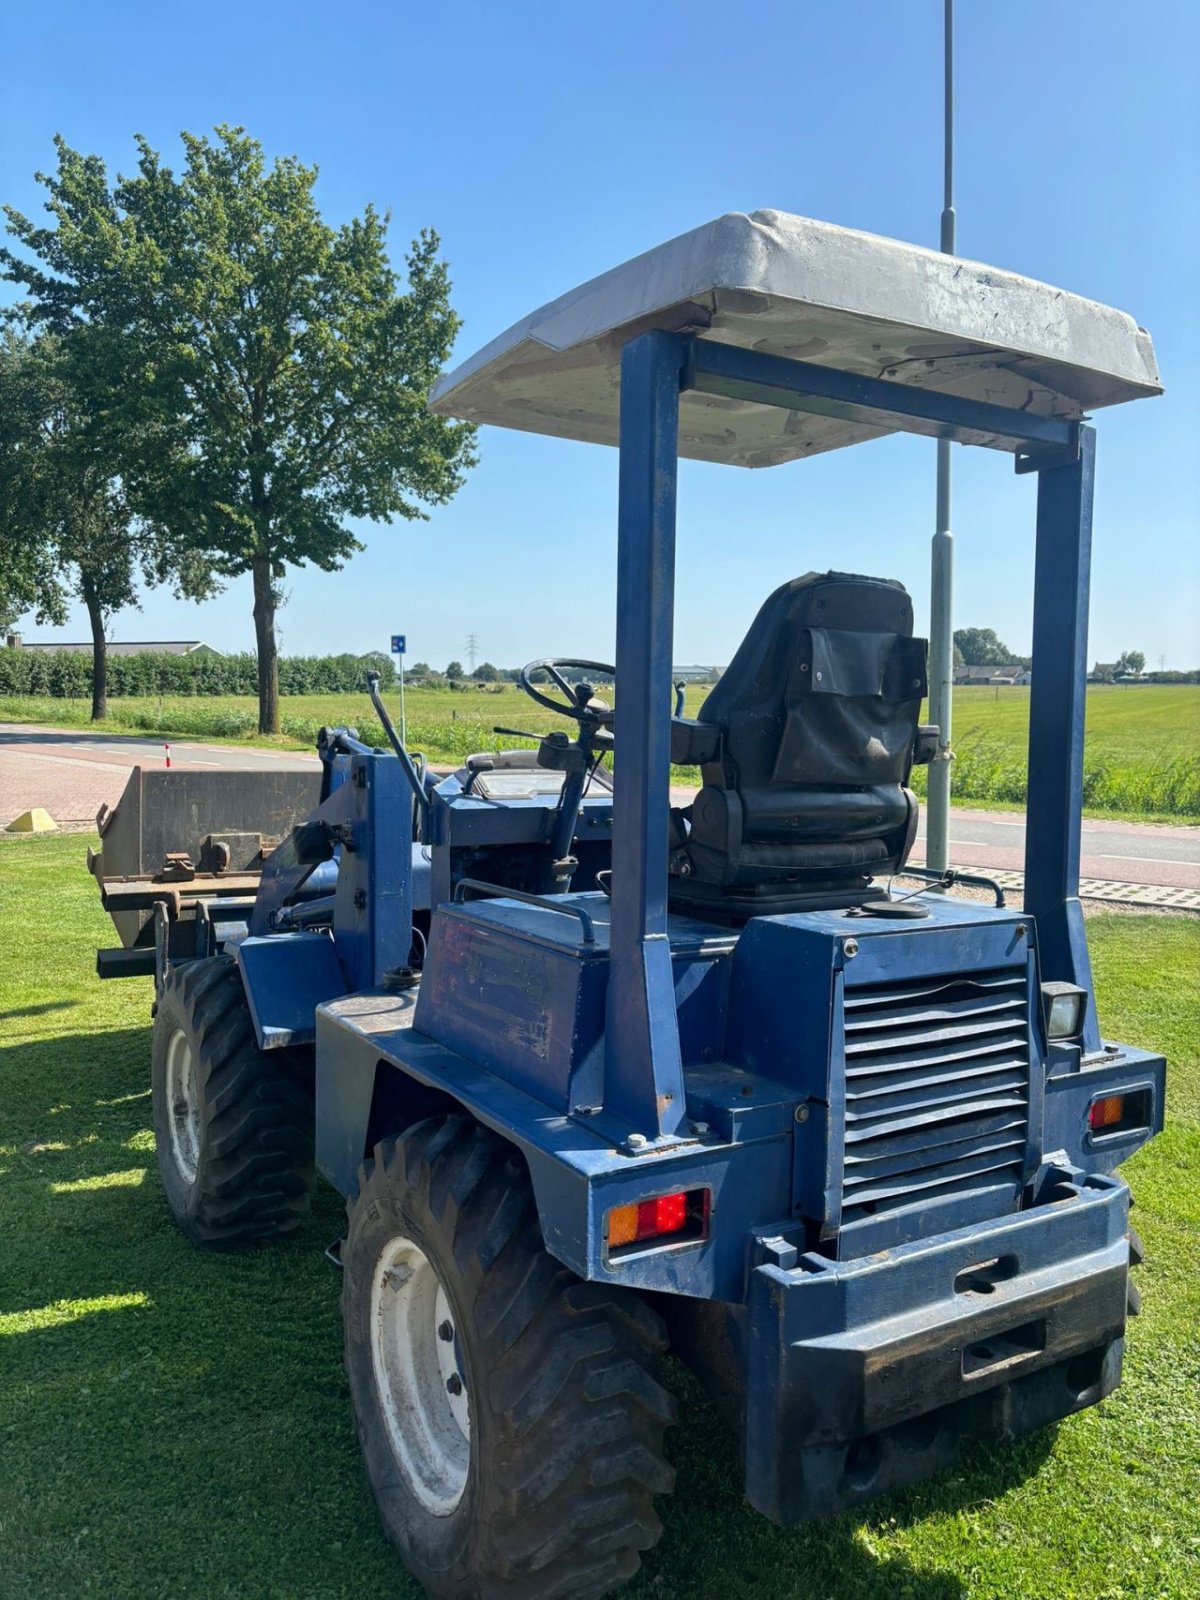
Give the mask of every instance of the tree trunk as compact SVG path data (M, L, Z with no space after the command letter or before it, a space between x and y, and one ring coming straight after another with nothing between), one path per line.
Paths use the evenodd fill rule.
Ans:
M81 587L91 626L93 654L91 720L96 721L104 719L107 714L107 646L104 615L94 585L85 571L81 576Z
M257 556L252 565L254 593L254 616L256 633L259 699L259 733L276 735L280 730L277 645L275 634L275 620L276 602L269 557Z

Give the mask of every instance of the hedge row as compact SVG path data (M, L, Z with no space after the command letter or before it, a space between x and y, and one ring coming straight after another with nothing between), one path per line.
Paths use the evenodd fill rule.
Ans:
M157 695L256 695L258 688L256 657L252 653L179 655L145 653L131 656L109 654L107 668L107 692L110 697ZM37 650L0 647L0 695L40 695L61 698L90 698L92 679L91 652ZM288 695L363 691L367 671L378 671L385 686L392 684L395 674L391 657L381 652L364 655L304 656L281 657L279 663L280 693Z

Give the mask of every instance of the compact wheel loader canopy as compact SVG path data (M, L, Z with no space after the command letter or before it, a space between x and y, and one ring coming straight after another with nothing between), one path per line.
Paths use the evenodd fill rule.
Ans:
M1125 313L1019 275L923 248L777 211L725 214L589 281L519 321L441 379L431 393L431 410L463 419L595 443L617 444L620 351L632 336L652 328L1049 417L1077 420L1088 411L1162 391L1150 337ZM684 393L680 402L679 455L745 466L775 465L895 431L888 422L831 401L828 413L798 413L725 394ZM962 435L965 442L1012 448L1008 441L983 429ZM909 421L911 431L937 433L936 423Z
M1162 1127L1165 1061L1102 1033L1077 889L1095 433L1085 414L1160 390L1150 338L1125 314L1013 274L775 211L723 216L585 284L517 324L436 385L433 409L474 421L619 446L616 663L543 655L521 671L520 688L563 721L533 749L477 751L449 776L418 768L370 687L391 749L369 748L350 729L322 729L317 799L260 862L244 855L286 810L188 815L148 830L149 785L127 794L96 873L134 948L107 962L111 976L154 967L157 1005L151 1073L159 1165L169 1211L191 1242L220 1249L285 1236L300 1225L316 1173L348 1199L342 1303L346 1373L364 1464L386 1533L427 1593L447 1599L596 1597L631 1577L661 1530L653 1502L674 1484L663 1435L677 1413L657 1360L672 1347L741 1427L746 1498L778 1524L836 1513L952 1464L968 1441L1006 1441L1099 1402L1118 1385L1138 1246L1119 1165ZM746 467L783 463L901 430L990 448L1038 479L1024 905L980 901L907 865L919 814L910 771L939 752L939 731L919 722L928 676L909 589L893 575L865 576L800 534L796 578L768 594L720 682L692 718L671 683L677 479L681 455ZM671 763L699 769L703 786L689 805L672 804Z

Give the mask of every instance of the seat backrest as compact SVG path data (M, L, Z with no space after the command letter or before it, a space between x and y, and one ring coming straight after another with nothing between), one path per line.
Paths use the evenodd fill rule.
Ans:
M789 886L810 896L826 889L853 896L871 877L898 870L912 845L917 802L905 787L913 764L921 700L926 691L925 641L912 638L912 601L899 582L833 572L807 575L779 587L761 607L737 653L691 725L678 722L674 758L699 760L706 784L693 803L686 846L672 854L672 872L692 882L679 887L685 895L786 896Z
M780 586L763 604L732 661L700 709L697 721L721 727L724 758L736 767L738 788L753 788L772 783L821 787L906 782L910 771L920 703L926 689L925 641L912 638L912 602L900 582L832 572L807 575Z

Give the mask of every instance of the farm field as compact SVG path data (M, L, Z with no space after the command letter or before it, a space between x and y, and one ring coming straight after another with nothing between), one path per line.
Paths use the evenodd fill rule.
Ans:
M1200 685L1089 686L1084 799L1088 815L1200 822ZM1029 689L970 687L956 690L954 794L958 802L1020 807L1024 803ZM493 731L496 724L538 732L563 723L530 702L514 685L458 692L420 688L405 693L409 744L435 762L452 762L499 742ZM101 729L256 743L256 703L250 696L110 699L110 717ZM383 734L365 694L284 697L279 745L309 747L323 723L354 725L371 742L382 742ZM0 697L0 720L72 725L88 723L88 703L76 699ZM708 691L704 686L690 686L685 711L694 716ZM926 773L917 768L913 786L923 796ZM388 695L393 717L398 715L398 694Z
M320 1253L342 1229L341 1204L326 1190L301 1236L284 1248L223 1257L191 1250L170 1226L154 1169L147 1074L151 988L148 979L102 984L93 979L93 947L112 933L83 867L83 837L0 841L0 913L7 951L0 994L0 1210L0 1594L35 1600L78 1594L113 1600L372 1600L383 1594L419 1600L381 1536L358 1459L343 1376L337 1278ZM667 1441L679 1475L675 1495L661 1504L666 1533L628 1594L634 1600L1192 1600L1200 1590L1200 1364L1194 1332L1200 1321L1200 1037L1200 919L1107 913L1088 922L1105 1033L1165 1050L1171 1063L1168 1131L1128 1165L1147 1251L1144 1316L1130 1327L1124 1387L1103 1405L1004 1452L977 1451L951 1472L836 1521L780 1532L743 1505L737 1445L683 1369L670 1369L684 1422Z

